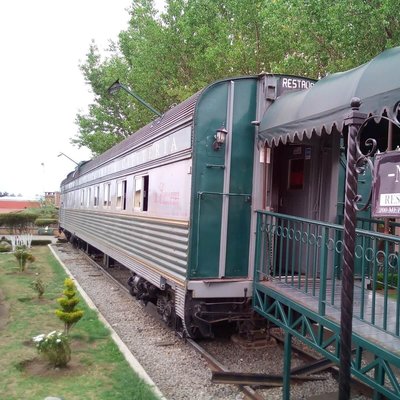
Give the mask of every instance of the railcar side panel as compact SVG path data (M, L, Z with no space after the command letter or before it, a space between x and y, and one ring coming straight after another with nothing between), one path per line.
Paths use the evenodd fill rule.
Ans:
M60 216L60 224L66 231L90 244L142 276L155 275L149 281L160 288L160 275L183 286L186 279L189 230L189 219L191 184L191 169L192 165L190 149L187 149L188 139L190 144L190 130L186 129L184 140L174 142L174 136L168 135L169 150L163 152L164 158L158 159L158 165L153 165L149 162L162 151L157 149L152 157L141 157L147 169L139 165L136 173L131 172L133 161L114 159L112 163L114 167L103 166L102 171L110 173L99 179L97 170L90 171L91 181L87 175L83 175L69 184L70 190L64 188ZM122 165L129 166L127 170L122 169L117 172L115 168L122 168ZM132 154L145 154L143 149ZM152 143L163 143L161 140ZM149 145L147 149L156 147Z
M149 182L149 198L148 215L157 216L165 218L177 218L185 220L189 220L190 212L191 176L192 164L190 159L183 162L167 165L162 168L158 168L151 171L151 179Z
M188 223L176 221L142 217L130 215L119 215L92 211L72 210L63 210L66 229L80 238L137 272L139 266L145 266L151 270L156 271L177 282L183 284L186 274L188 239ZM151 282L159 287L161 281L157 277L155 282Z

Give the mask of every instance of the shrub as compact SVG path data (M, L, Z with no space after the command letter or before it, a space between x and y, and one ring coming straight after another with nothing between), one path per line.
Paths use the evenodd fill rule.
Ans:
M397 288L398 282L398 274L393 274L389 273L387 277L387 282L389 287L392 287ZM378 289L379 290L384 288L384 275L383 273L379 273L377 274L376 283L376 289Z
M38 352L44 356L49 362L52 366L57 367L65 367L71 359L71 351L68 336L61 332L53 331L46 335L44 334L39 335L33 338L33 340L36 345Z
M32 281L30 285L34 291L36 291L39 299L42 297L45 291L45 285L42 280L39 276L39 274L35 274L37 275L37 278L33 281Z
M50 240L43 240L39 239L35 239L31 241L31 246L39 246L51 244L53 242Z
M27 230L28 227L32 227L35 220L37 216L31 213L27 212L20 212L18 213L12 213L0 214L0 226L9 227L11 232L17 232L21 233Z
M64 322L64 331L67 336L71 328L74 325L81 319L84 313L83 311L75 308L79 301L79 300L76 296L75 284L71 278L66 278L64 282L64 286L65 288L63 292L64 297L58 298L57 301L60 305L62 309L57 309L55 312L58 317Z
M58 224L58 220L55 218L42 218L40 217L35 220L35 225L39 227L46 227L46 226Z
M26 264L29 260L29 262L34 262L35 260L34 256L31 254L25 246L17 246L17 247L14 253L15 258L17 259L19 264L20 270L22 273L25 269Z
M0 242L0 252L10 252L12 250L12 246L11 245L8 241L3 240L1 241Z

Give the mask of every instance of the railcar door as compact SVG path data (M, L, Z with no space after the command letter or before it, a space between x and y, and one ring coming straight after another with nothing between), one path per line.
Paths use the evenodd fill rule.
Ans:
M200 278L248 278L248 273L253 162L254 128L250 123L255 117L256 79L239 79L232 81L220 82L208 88L202 95L198 103L195 122L193 179L192 216L189 277L193 279ZM218 148L214 143L216 132L220 127L228 131L225 143Z
M273 185L278 194L274 196L275 202L273 209L279 213L294 217L305 218L309 220L335 222L336 211L338 148L337 137L325 138L316 137L298 144L292 144L275 148L274 160ZM286 250L279 253L281 258L276 262L280 267L284 266L296 274L317 270L314 265L310 265L310 254L318 254L318 239L320 235L318 224L311 224L309 229L298 220L288 218L282 227L283 233L279 243L279 247ZM328 265L329 271L332 265Z

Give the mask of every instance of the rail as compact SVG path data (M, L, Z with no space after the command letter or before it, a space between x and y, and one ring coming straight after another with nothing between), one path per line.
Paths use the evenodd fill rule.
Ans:
M257 224L255 270L255 281L274 280L294 288L318 299L318 313L325 317L327 305L340 309L341 278L343 259L343 226L265 211L257 211ZM400 237L361 229L356 229L355 264L355 289L357 293L357 301L354 305L353 316L397 337L400 331L400 300L399 296L400 282L398 278L400 271Z

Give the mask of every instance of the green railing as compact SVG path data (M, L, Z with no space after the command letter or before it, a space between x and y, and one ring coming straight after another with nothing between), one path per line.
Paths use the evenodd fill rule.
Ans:
M266 280L275 280L295 288L300 291L318 299L318 311L320 315L325 316L327 305L340 309L341 272L343 261L343 226L269 212L257 211L257 235L255 265L255 282ZM354 317L366 322L392 334L399 335L400 307L399 301L400 283L398 278L400 271L400 237L393 236L367 230L356 229L355 274Z

